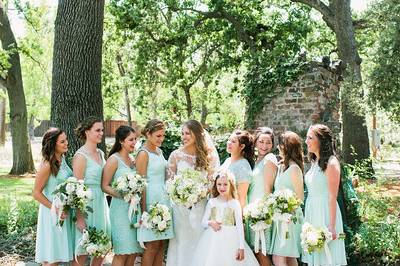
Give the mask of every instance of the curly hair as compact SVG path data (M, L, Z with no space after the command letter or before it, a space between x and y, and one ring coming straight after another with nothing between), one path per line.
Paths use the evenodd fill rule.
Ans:
M147 138L147 134L151 134L159 130L165 129L165 125L164 122L158 119L153 119L149 120L143 129L142 128L141 134L145 137Z
M242 151L242 155L249 163L251 167L252 168L253 168L255 164L254 157L254 139L253 137L248 131L244 130L235 130L233 134L237 137L239 144L244 145L244 147Z
M57 140L60 135L66 132L58 128L52 128L45 132L43 136L42 141L42 147L41 152L42 156L45 161L49 162L50 166L51 173L55 176L57 175L60 168L60 163L57 159L55 155Z
M95 116L90 116L86 118L80 123L79 123L77 127L74 131L77 137L82 141L86 141L86 131L91 129L95 123L102 122L100 123L104 122L99 118Z
M335 142L332 131L331 132L330 128L325 125L320 124L316 124L311 126L310 125L310 130L314 133L319 142L320 146L320 148L319 153L320 157L318 161L318 164L323 171L325 171L327 167L328 163L329 160L331 156L336 156L334 157L338 158L336 151ZM308 152L308 157L310 161L315 162L317 161L317 156L313 153Z
M278 144L281 150L283 156L283 160L282 162L285 167L286 170L289 166L290 161L293 161L299 166L303 173L304 173L304 159L302 145L302 141L300 137L295 133L291 131L286 131L280 135L278 139Z
M196 168L199 169L203 170L208 171L210 166L210 158L204 135L204 129L200 122L196 120L187 120L183 125L183 127L187 127L194 136L195 138L196 160Z

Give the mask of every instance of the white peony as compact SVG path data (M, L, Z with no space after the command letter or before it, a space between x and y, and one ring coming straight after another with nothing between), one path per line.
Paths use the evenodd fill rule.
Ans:
M68 183L65 188L66 188L66 192L69 194L73 193L75 190L75 185L72 183Z
M317 233L315 230L310 230L312 231L308 231L306 236L307 242L311 245L317 245L319 237L318 231Z
M164 231L166 229L167 225L166 221L160 221L162 222L158 223L158 230L160 231Z
M93 254L98 250L98 246L96 244L90 243L89 243L86 248L86 252L89 254Z

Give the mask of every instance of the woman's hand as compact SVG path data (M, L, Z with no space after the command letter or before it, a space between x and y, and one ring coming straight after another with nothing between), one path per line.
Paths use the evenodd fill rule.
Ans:
M212 220L208 223L216 233L218 231L221 229L221 225L222 223L217 221Z
M335 227L336 226L330 225L328 227L329 232L333 233L332 234L332 240L333 240L337 239L337 235Z
M76 226L77 227L79 231L83 232L84 229L86 229L86 223L84 218L82 217L77 217Z
M236 260L241 261L244 259L244 249L238 249L236 256Z

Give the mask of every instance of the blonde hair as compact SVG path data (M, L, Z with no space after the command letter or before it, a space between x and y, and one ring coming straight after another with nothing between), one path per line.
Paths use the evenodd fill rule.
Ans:
M220 195L220 194L217 189L217 181L219 178L226 177L229 184L229 193L228 193L233 199L237 199L237 193L236 189L235 180L233 174L228 171L222 171L218 173L217 174L215 178L211 193L213 197L216 197Z

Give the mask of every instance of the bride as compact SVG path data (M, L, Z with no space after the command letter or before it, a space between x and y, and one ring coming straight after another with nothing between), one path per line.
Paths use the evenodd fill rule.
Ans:
M168 162L168 177L172 178L181 171L189 168L201 171L205 175L211 178L213 173L219 168L219 158L215 148L212 143L211 139L200 123L195 120L188 120L183 125L181 138L184 145L171 153ZM169 241L166 266L185 266L190 262L199 239L203 230L201 225L201 221L206 205L205 199L200 202L190 209L172 203L173 215L173 220L175 237Z

